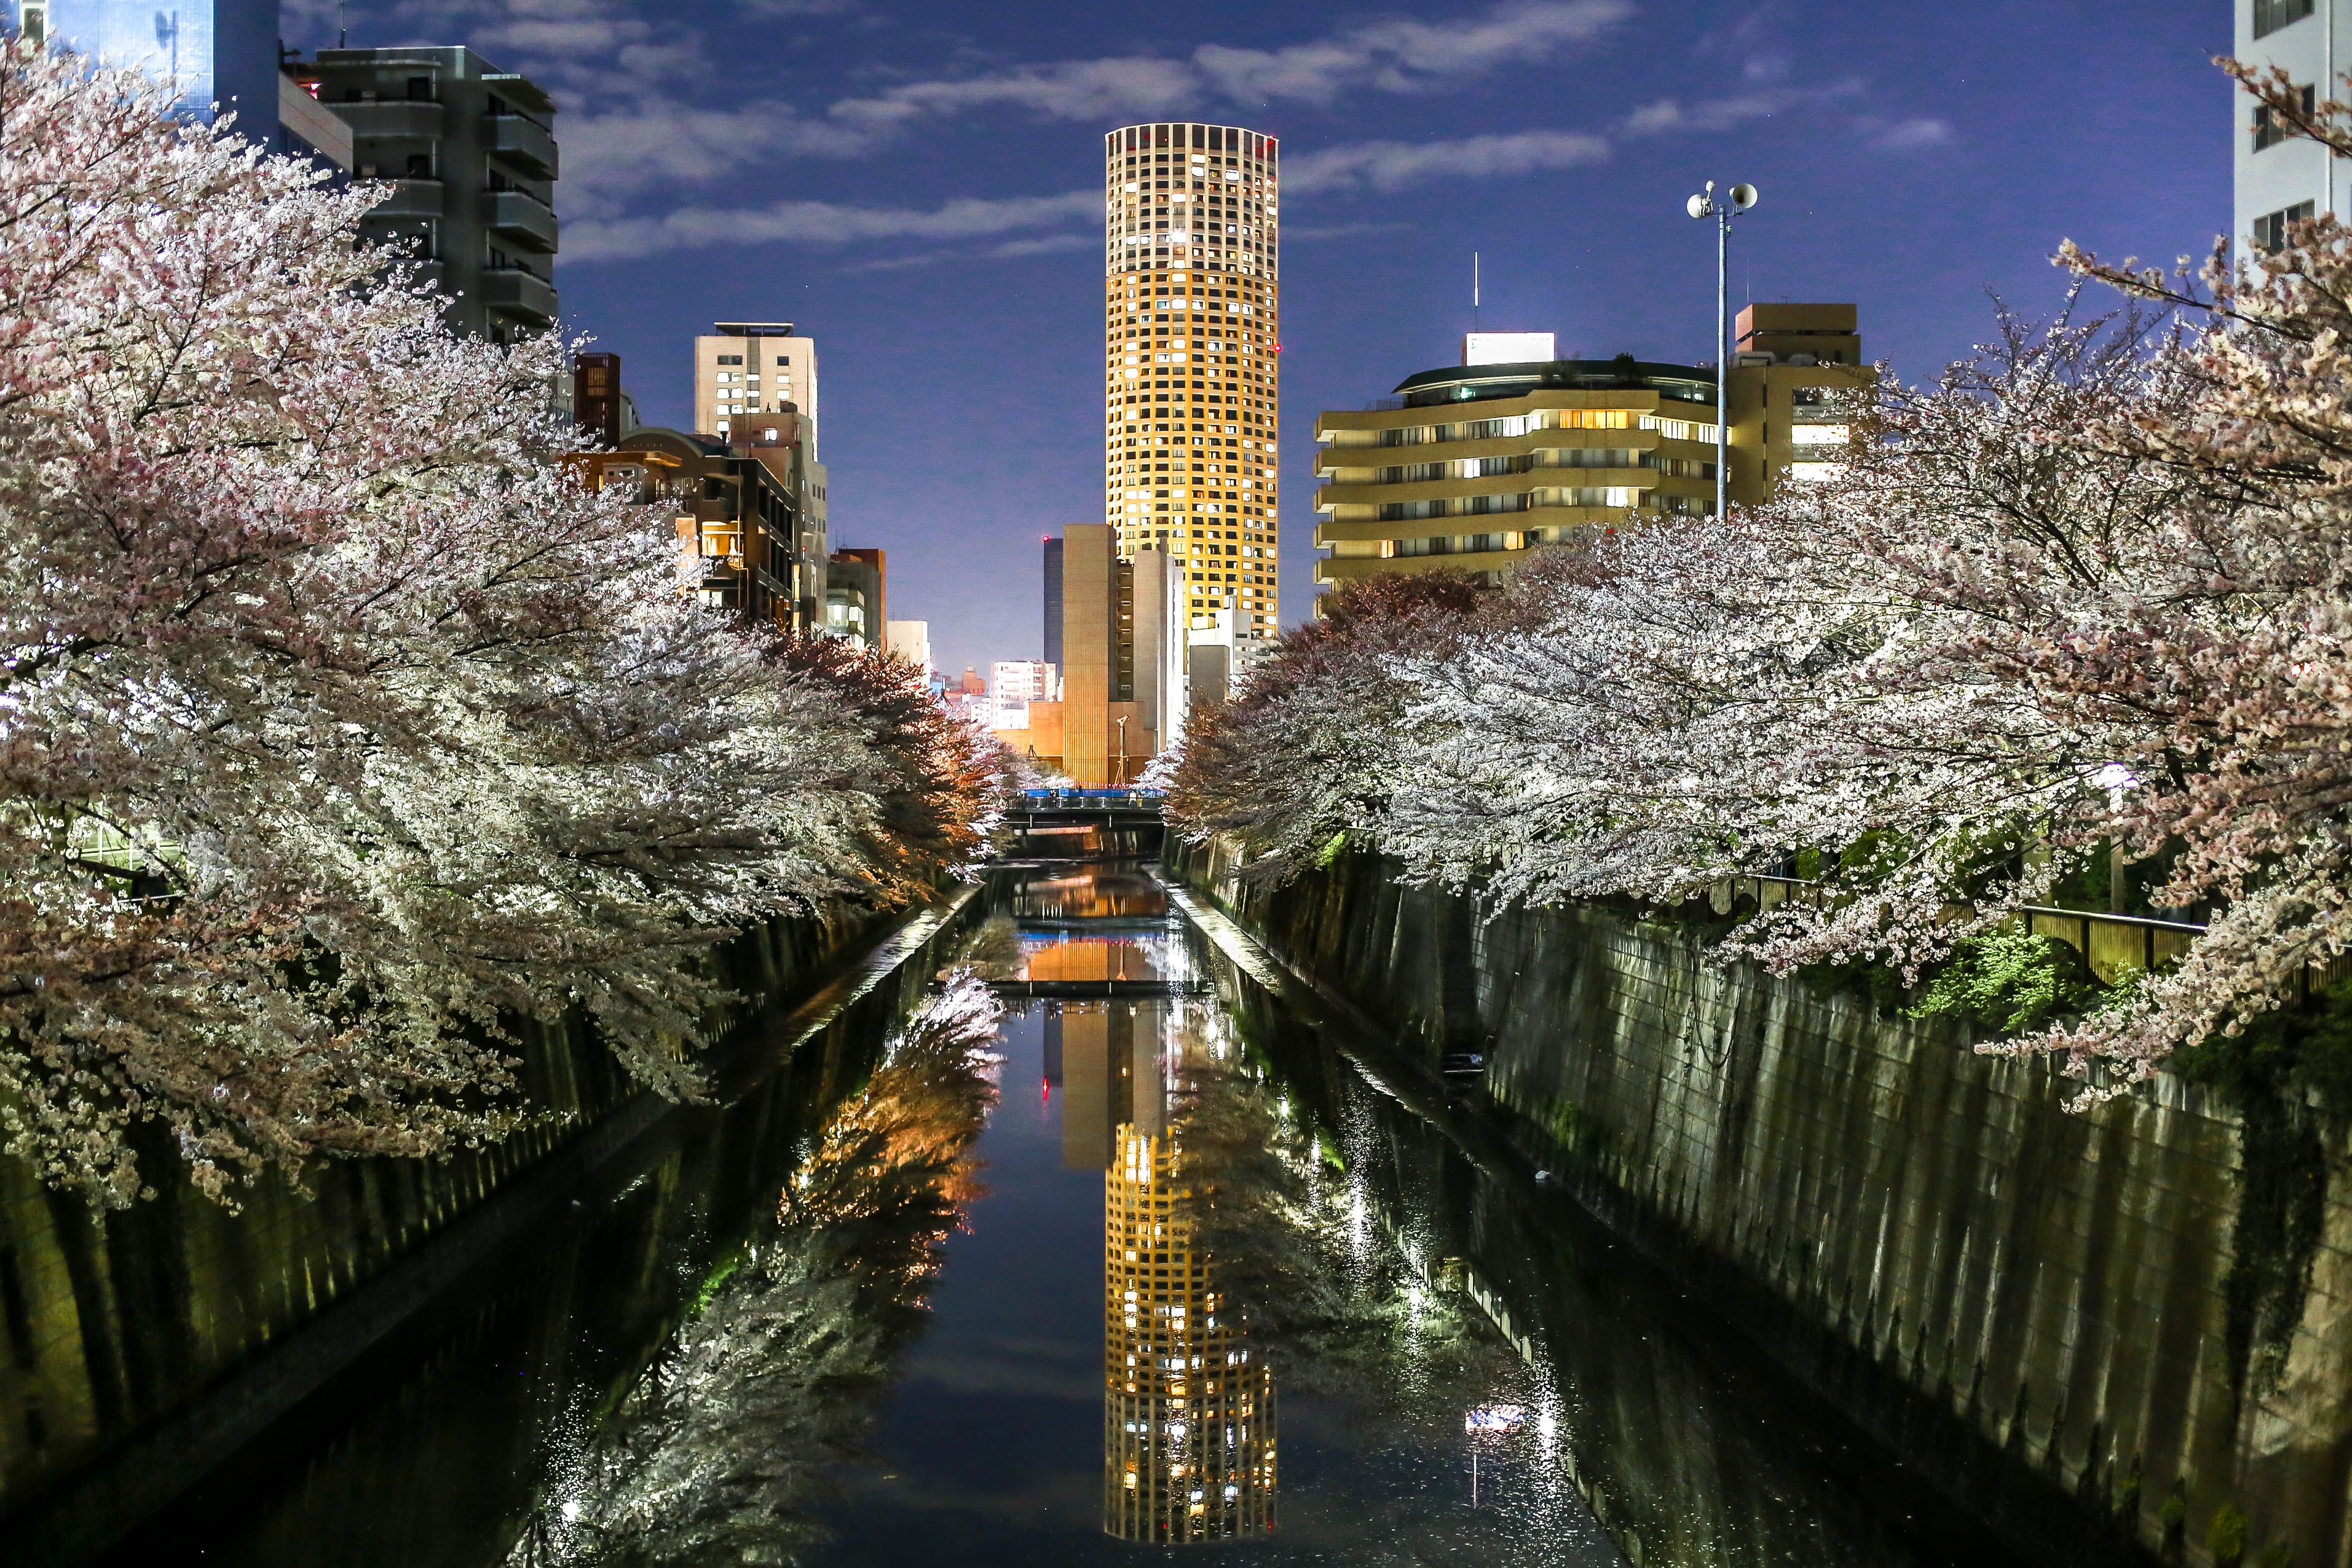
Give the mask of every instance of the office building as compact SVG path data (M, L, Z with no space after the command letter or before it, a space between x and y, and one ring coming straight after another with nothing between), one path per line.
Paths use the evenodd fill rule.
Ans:
M828 610L826 541L803 507L805 434L790 413L743 425L731 441L649 426L628 431L612 450L585 453L577 459L597 488L629 485L642 504L668 508L681 551L697 562L697 591L704 603L779 629L810 635L825 631Z
M712 333L696 338L694 354L695 429L725 438L746 420L797 413L806 434L807 502L820 531L829 528L826 474L821 455L816 351L813 340L798 335L790 321L715 323Z
M16 27L35 42L49 42L116 66L137 68L178 89L181 114L208 123L215 108L236 115L239 131L267 141L278 123L278 5L276 0L180 0L165 8L134 0L22 0L11 8Z
M999 740L1087 788L1130 783L1180 731L1184 704L1184 578L1180 561L1152 547L1122 559L1112 528L1092 524L1069 526L1060 542L1057 603L1059 698L1029 702L1026 729L999 729Z
M560 238L552 195L559 168L552 99L530 79L504 71L465 47L322 49L300 72L322 105L350 126L353 175L394 182L392 193L364 219L363 232L372 241L401 245L420 260L430 281L451 299L444 314L454 331L507 341L551 328L559 315L552 269Z
M299 67L291 77L280 69L278 0L180 0L167 7L127 0L20 0L5 13L25 37L142 70L178 88L180 113L188 120L208 123L217 110L235 115L237 130L284 154L311 157L347 172L352 165L352 131L342 120L319 106Z
M1453 569L1495 581L1530 549L1623 523L1628 515L1703 514L1713 510L1717 454L1715 369L1620 359L1467 363L1409 376L1383 407L1323 413L1318 421L1318 543L1331 552L1317 563L1318 582L1334 583L1381 572ZM1851 304L1754 304L1738 315L1726 401L1730 428L1729 499L1748 505L1761 500L1785 473L1806 476L1843 445L1851 428L1835 403L1836 393L1869 382ZM1489 345L1466 342L1465 361Z
M1043 540L1043 662L1058 668L1063 661L1063 581L1064 541L1058 537L1048 537Z
M2323 213L2338 213L2352 186L2352 162L2273 122L2268 111L2231 82L2233 135L2233 244L2268 251L2284 245L2287 224ZM2299 88L2306 105L2346 95L2340 78L2352 66L2352 6L2338 0L2233 0L2233 56L2262 70L2283 68Z
M1277 141L1246 128L1187 123L1127 125L1105 136L1105 517L1123 559L1150 549L1167 554L1181 576L1187 628L1226 608L1249 634L1271 638L1278 625L1279 175Z

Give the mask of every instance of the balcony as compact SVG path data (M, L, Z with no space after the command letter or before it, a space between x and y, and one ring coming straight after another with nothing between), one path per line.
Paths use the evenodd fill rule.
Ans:
M558 220L551 209L529 193L513 189L499 189L487 192L488 225L492 230L545 253L558 249Z
M1528 559L1528 551L1524 549L1495 551L1458 552L1406 557L1322 557L1315 560L1316 581L1319 584L1336 584L1382 575L1438 571L1455 571L1474 573L1508 571Z
M559 173L557 145L550 130L519 114L492 114L485 117L485 151L507 159L538 178L553 180Z
M553 323L557 313L557 294L551 284L531 273L511 267L504 268L484 270L481 279L481 294L487 308L526 320L534 326L544 327Z
M367 214L371 219L386 220L442 217L445 214L446 201L444 183L437 179L419 178L400 178L394 182L393 191Z
M409 140L439 141L445 134L444 108L436 101L399 99L369 101L333 101L324 105L351 126L355 141L383 140Z

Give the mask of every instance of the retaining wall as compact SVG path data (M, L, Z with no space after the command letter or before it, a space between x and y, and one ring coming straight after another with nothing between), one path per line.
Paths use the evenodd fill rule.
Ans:
M159 1196L123 1211L94 1214L79 1196L47 1189L24 1162L0 1157L0 1537L17 1511L235 1379L259 1356L538 1166L577 1144L640 1093L586 1030L561 1027L523 1030L522 1076L530 1106L564 1113L564 1119L517 1133L499 1144L436 1160L320 1160L304 1172L307 1197L273 1173L238 1192L236 1214L211 1203L184 1184L168 1148L142 1151ZM719 956L726 981L746 999L736 1011L814 986L835 956L883 919L868 911L836 910L816 916L774 922L733 940Z
M1963 1029L1914 1020L1748 966L1710 967L1703 933L1675 921L1594 907L1492 910L1468 897L1398 886L1376 859L1346 857L1277 891L1238 883L1215 846L1176 846L1173 863L1298 967L1425 1054L1483 1050L1496 1113L1586 1204L1724 1306L1763 1346L2033 1555L2054 1561L2149 1552L2168 1562L2313 1565L2352 1563L2346 1495L2352 1474L2352 1222L2342 1132L2305 1098L2251 1099L2166 1076L2084 1116L2062 1110L2066 1086L2049 1064L1976 1055Z

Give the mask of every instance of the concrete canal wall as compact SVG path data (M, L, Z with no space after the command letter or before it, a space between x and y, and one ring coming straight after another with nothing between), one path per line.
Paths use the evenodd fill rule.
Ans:
M1277 891L1239 884L1214 846L1173 846L1171 862L1299 969L1422 1053L1484 1050L1497 1114L1585 1205L1722 1306L1746 1333L1945 1490L2050 1562L2151 1555L2171 1563L2307 1567L2352 1562L2352 1215L2344 1132L2309 1096L2210 1089L2168 1075L2084 1116L2063 1112L2064 1083L2049 1065L1975 1055L1963 1028L1915 1020L1747 966L1710 967L1699 930L1596 906L1492 911L1468 898L1398 886L1376 859L1346 857Z
M584 1028L530 1030L521 1052L530 1103L564 1117L445 1160L321 1160L305 1171L306 1197L272 1174L236 1192L240 1211L232 1214L188 1188L167 1148L146 1152L142 1164L159 1196L124 1211L95 1215L79 1196L46 1189L25 1163L0 1157L0 1541L24 1527L25 1508L176 1421L198 1423L166 1447L233 1440L239 1435L241 1386L265 1355L508 1190L651 1121L662 1103L638 1092ZM813 989L844 950L887 921L869 912L845 910L772 924L738 938L720 952L721 973L744 999L736 1011ZM101 1486L84 1507L133 1506L138 1500ZM357 1344L300 1349L297 1357L348 1354ZM183 1456L198 1466L218 1454Z

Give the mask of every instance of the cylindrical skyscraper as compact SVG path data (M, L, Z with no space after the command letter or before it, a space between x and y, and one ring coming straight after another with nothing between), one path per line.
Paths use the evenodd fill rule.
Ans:
M1278 168L1276 139L1237 127L1162 122L1120 128L1106 137L1106 515L1123 557L1150 547L1165 550L1181 564L1184 605L1192 629L1211 628L1216 610L1230 610L1236 637L1273 637L1278 625Z

